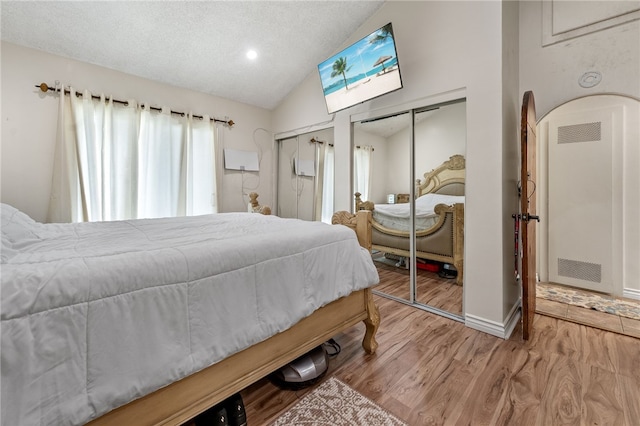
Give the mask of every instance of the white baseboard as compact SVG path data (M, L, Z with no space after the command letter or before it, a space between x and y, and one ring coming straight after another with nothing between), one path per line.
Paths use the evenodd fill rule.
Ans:
M516 327L520 324L520 321L522 312L521 307L521 303L520 298L517 303L513 305L510 311L506 321L505 332L505 339L508 339L511 335Z
M623 291L623 297L627 298L640 300L640 290L628 288L624 288Z
M503 339L508 339L519 322L521 315L520 304L516 303L512 308L505 322L503 323L490 320L467 313L465 316L465 325L470 328L490 334Z

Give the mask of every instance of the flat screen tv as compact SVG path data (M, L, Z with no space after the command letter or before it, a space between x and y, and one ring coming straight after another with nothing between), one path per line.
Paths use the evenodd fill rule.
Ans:
M319 64L318 68L328 112L330 114L402 88L402 84L393 31L392 24L388 23L350 46Z

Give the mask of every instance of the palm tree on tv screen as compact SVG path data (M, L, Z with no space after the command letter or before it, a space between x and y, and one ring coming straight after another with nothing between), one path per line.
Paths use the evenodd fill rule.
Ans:
M391 22L381 28L380 29L375 36L374 36L369 39L369 43L371 44L375 44L386 41L387 37L393 39L393 34Z
M334 63L332 67L333 70L331 74L332 78L340 74L342 75L346 89L348 89L346 74L352 67L347 67L347 57L339 57Z

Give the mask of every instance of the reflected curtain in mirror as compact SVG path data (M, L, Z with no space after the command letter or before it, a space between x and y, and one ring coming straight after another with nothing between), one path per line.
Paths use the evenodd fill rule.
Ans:
M334 212L334 171L335 157L334 155L335 151L333 145L325 144L323 146L324 154L323 158L324 158L322 170L323 175L322 186L322 197L320 201L321 207L321 221L331 224L331 218Z
M356 146L354 153L354 193L359 192L363 200L369 200L370 198L372 179L372 166L373 164L372 159L374 148L368 145L366 146Z

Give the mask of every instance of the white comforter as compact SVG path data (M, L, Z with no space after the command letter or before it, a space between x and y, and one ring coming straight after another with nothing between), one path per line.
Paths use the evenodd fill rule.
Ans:
M436 223L437 219L435 212L435 206L441 204L452 205L458 203L464 203L465 196L457 196L429 193L417 198L415 204L415 222L416 230L428 229ZM373 213L373 217L375 221L388 228L404 231L409 231L410 206L408 202L399 204L376 204Z
M232 213L185 218L73 224L39 224L8 205L2 205L2 312L1 397L3 425L80 425L114 408L186 376L286 329L328 302L379 282L369 252L359 247L354 233L345 227L246 213Z

